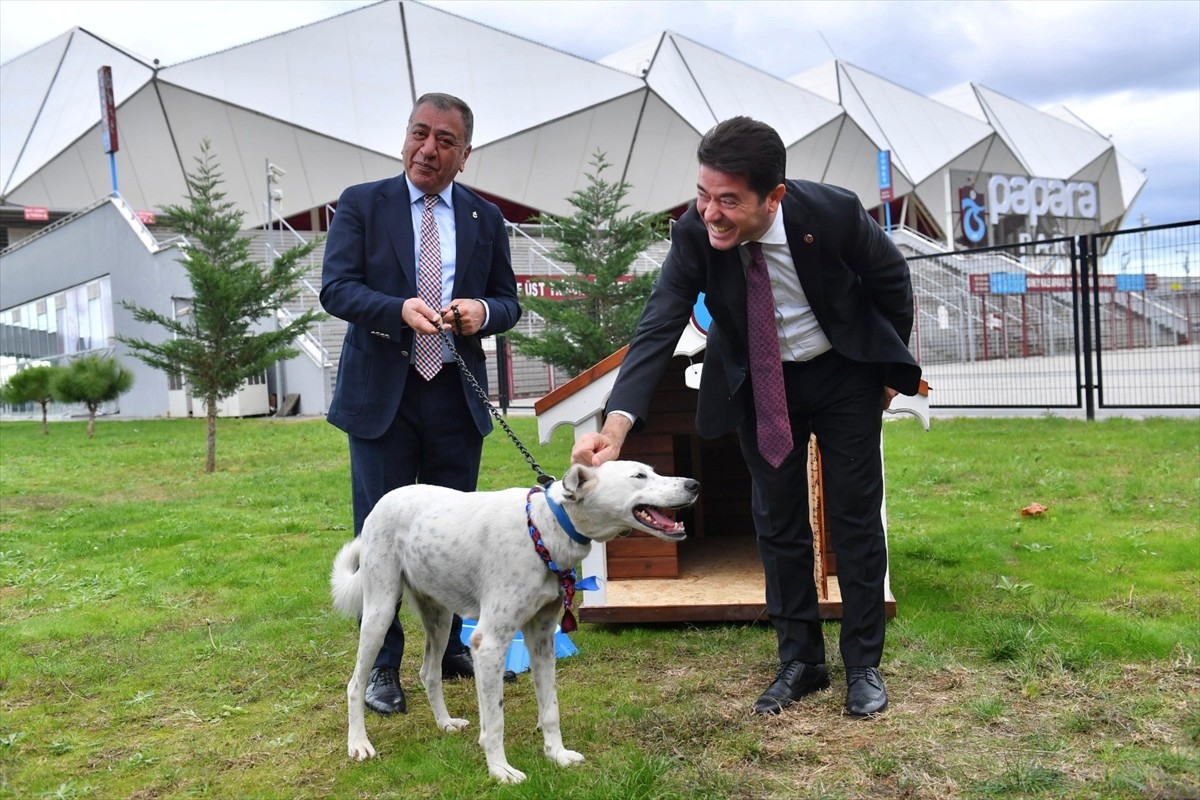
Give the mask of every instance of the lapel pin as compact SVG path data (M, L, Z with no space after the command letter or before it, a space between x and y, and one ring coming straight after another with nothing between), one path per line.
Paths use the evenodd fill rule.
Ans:
M478 213L477 211L473 211L472 213L472 217L473 219L477 219L478 217Z
M804 241L806 244L810 244L814 242L814 237L810 234L806 234L804 237Z

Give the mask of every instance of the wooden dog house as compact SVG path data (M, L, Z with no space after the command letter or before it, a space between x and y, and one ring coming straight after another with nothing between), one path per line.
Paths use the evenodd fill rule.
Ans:
M660 473L698 478L702 488L697 504L681 514L690 535L680 544L637 533L608 543L595 543L579 575L597 577L600 589L583 593L578 612L582 622L766 621L764 579L750 512L750 481L735 434L710 441L694 433L696 398L705 340L703 330L693 323L682 335L671 364L654 394L646 427L626 440L620 457L647 463ZM541 442L546 443L559 425L572 424L576 437L602 428L603 410L626 352L624 348L539 400L535 405ZM815 440L810 441L809 487L815 555L815 577L823 619L840 619L842 612L835 555L824 526L819 448ZM928 387L923 382L921 396L897 398L885 414L910 413L918 416L928 430ZM887 615L894 617L897 605L885 581Z

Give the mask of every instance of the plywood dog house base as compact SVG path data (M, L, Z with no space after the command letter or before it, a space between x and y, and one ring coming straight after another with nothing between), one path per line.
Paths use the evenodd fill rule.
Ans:
M641 533L594 545L579 574L597 577L601 588L577 595L579 620L596 623L767 621L764 578L750 512L750 481L734 434L715 440L700 439L694 432L696 394L684 373L702 357L704 338L690 328L681 338L675 357L656 390L645 429L627 438L620 457L647 463L660 473L698 478L702 487L697 505L681 514L690 535L681 543L665 542ZM576 436L600 430L604 407L625 354L623 349L535 403L541 442L546 443L559 425L572 424ZM824 525L818 442L811 440L809 486L814 536L814 572L822 619L841 619L842 607L836 572L836 555L829 544ZM915 398L897 397L892 410L915 414L928 428L928 397L926 393ZM886 614L895 617L897 605L885 580Z

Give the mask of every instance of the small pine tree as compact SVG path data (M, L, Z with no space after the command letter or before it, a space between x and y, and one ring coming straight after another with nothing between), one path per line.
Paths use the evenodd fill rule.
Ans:
M207 424L206 473L215 471L216 421L219 401L234 394L247 379L262 373L274 363L298 354L293 342L325 315L311 308L275 330L251 333L253 324L269 318L298 295L305 266L299 262L317 246L317 239L287 251L266 268L249 257L250 240L239 236L244 216L220 189L223 180L209 140L203 140L196 170L186 177L190 192L190 204L168 206L164 211L168 223L182 234L189 243L183 250L183 264L188 273L193 293L191 314L177 320L150 309L123 302L137 321L157 324L171 335L165 342L117 336L142 362L171 374L182 374L195 395L204 399Z
M38 365L18 370L0 389L0 398L3 402L14 405L26 403L37 403L41 405L43 431L44 435L49 435L48 422L48 405L53 399L52 388L54 380L62 368L52 365Z
M649 245L666 236L667 214L636 213L620 216L629 207L623 201L632 186L623 181L611 183L603 178L603 172L611 166L603 152L595 152L586 187L573 193L567 200L577 211L569 217L542 215L534 219L556 243L552 257L576 266L576 275L547 281L552 291L564 298L524 297L521 304L547 321L544 331L533 335L510 330L509 335L518 351L576 375L599 362L629 342L658 272L630 276L632 264Z
M89 411L87 434L88 438L94 437L95 417L99 404L115 400L131 388L134 378L133 373L121 365L115 358L86 355L74 360L56 373L52 386L52 393L55 399L64 403L84 403Z

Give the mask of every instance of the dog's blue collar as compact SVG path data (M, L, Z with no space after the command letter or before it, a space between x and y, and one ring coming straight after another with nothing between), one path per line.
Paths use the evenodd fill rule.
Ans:
M591 540L587 537L579 533L563 508L551 498L549 490L553 486L554 482L552 482L545 487L544 493L548 506L565 532L571 539L580 544L586 545L591 544Z

